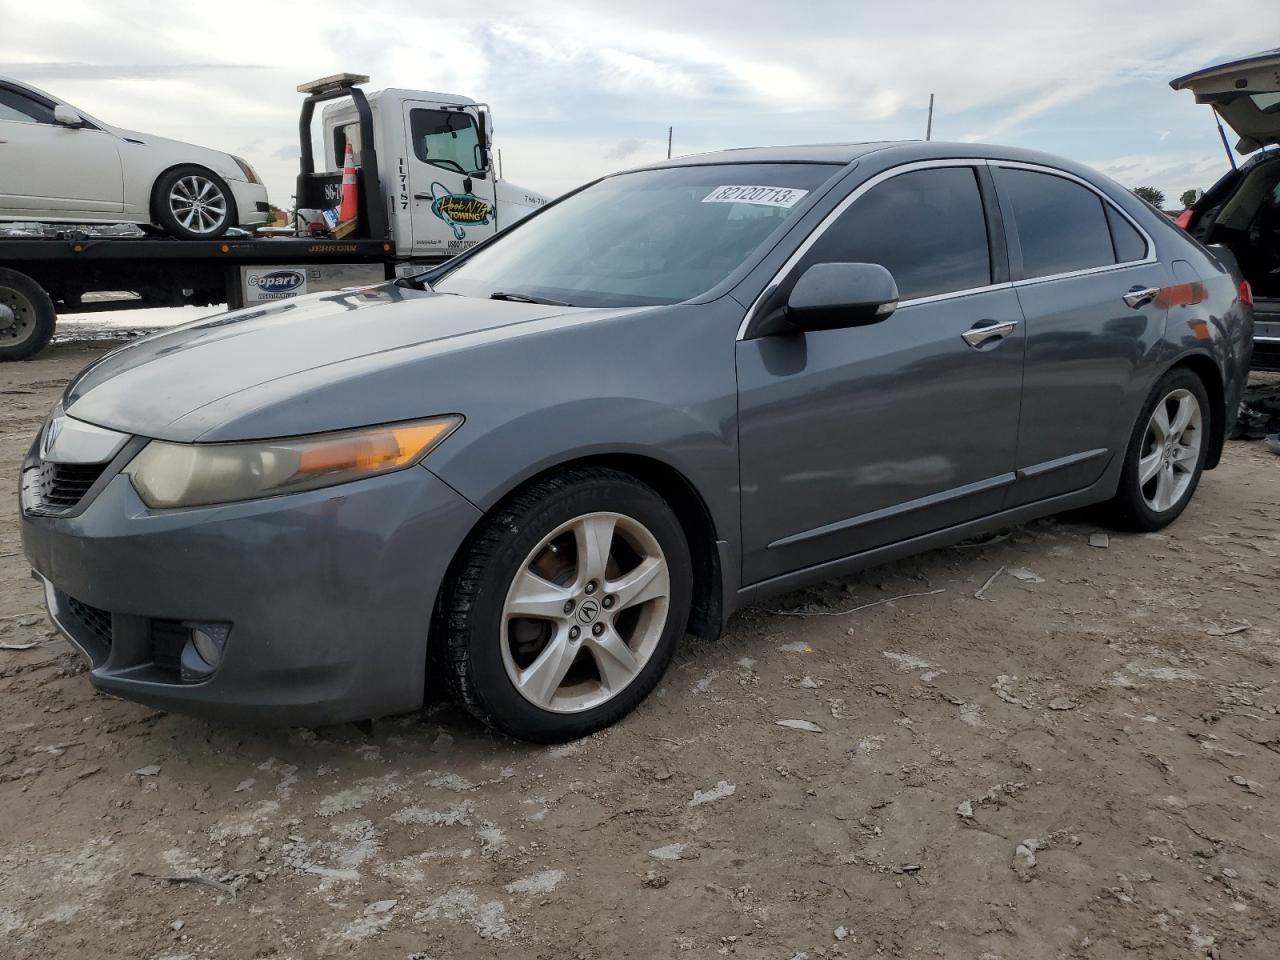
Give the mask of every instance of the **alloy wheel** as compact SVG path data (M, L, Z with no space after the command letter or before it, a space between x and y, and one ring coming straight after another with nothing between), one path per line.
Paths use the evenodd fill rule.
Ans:
M1177 506L1187 494L1195 478L1204 436L1202 413L1197 399L1188 389L1178 388L1166 395L1154 408L1146 429L1138 463L1138 481L1144 501L1153 512L1163 513Z
M170 191L168 199L170 211L177 222L186 229L198 234L210 234L218 232L223 225L228 213L228 201L223 191L213 180L198 174L188 174L175 181Z
M671 596L668 563L656 538L642 523L621 514L598 512L583 515L558 526L529 553L512 580L502 611L501 636L503 662L510 681L526 700L550 712L574 713L592 709L612 699L636 679L655 652L666 624Z

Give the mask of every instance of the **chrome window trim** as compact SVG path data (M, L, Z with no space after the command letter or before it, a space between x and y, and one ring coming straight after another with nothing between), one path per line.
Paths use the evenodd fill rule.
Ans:
M901 301L898 308L937 302L994 291L1119 270L1157 262L1155 243L1151 235L1124 210L1089 181L1061 169L1034 163L976 158L949 158L911 162L885 170L861 184L838 204L812 231L775 274L749 307L737 331L736 341L743 341L745 333L763 301L795 267L812 246L846 209L870 189L896 176L922 169L963 166L1007 167L1058 176L1086 187L1117 212L1138 231L1146 244L1146 255L1143 259L1089 268L1070 272L982 286Z

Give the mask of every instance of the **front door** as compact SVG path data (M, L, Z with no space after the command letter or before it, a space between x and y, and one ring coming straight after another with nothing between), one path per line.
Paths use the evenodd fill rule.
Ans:
M412 207L413 254L429 256L454 255L492 235L497 229L494 172L486 167L477 126L478 117L475 112L422 102L405 101L404 120L409 147L407 159Z
M123 212L123 181L116 137L91 125L74 128L55 123L51 107L18 90L0 84L0 209L21 211L20 215L60 217L82 215L95 218Z
M738 343L739 408L744 582L749 584L961 523L999 510L1012 483L1021 389L1024 339L1017 296L1006 282L1004 248L992 252L977 169L963 164L937 163L893 175L866 190L821 234L782 283L788 285L811 264L822 262L877 262L888 268L898 283L901 306L885 320L868 326L748 339ZM999 334L973 335L987 327Z

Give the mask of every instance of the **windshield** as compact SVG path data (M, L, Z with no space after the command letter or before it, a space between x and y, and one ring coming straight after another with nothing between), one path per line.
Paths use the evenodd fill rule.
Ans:
M691 299L715 287L796 210L805 196L842 168L836 164L726 164L641 171L608 178L556 204L473 255L433 286L439 292L469 296L543 300L575 306L600 307L669 304Z

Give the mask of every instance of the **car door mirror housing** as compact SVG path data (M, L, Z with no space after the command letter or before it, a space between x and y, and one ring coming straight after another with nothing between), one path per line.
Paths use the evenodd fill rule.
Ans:
M823 330L870 324L884 320L897 308L899 296L897 285L891 273L882 265L869 263L820 263L809 267L796 282L787 299L785 318L789 325L800 330Z
M53 114L55 122L61 125L72 128L77 128L82 127L85 123L84 118L73 108L65 104L58 104L54 107Z

